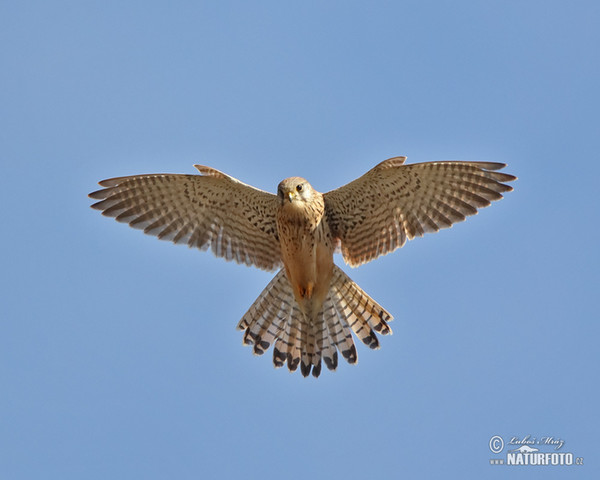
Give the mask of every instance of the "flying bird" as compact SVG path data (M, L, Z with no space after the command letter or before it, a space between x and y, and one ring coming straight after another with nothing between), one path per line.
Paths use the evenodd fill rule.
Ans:
M328 369L335 370L338 364L338 351L349 364L357 363L357 354L351 332L371 349L380 348L377 334L386 335L392 332L388 324L394 318L334 264L333 254L340 251L346 264L355 267L402 247L406 241L450 226L465 219L512 189L506 182L516 180L515 176L500 172L506 165L501 163L448 161L405 164L406 157L394 157L382 162L357 179L325 194L317 192L304 178L289 177L279 184L276 195L257 189L213 168L194 164L201 175L169 174L149 174L112 178L98 182L103 188L88 195L99 201L91 206L103 214L164 240L212 251L216 256L277 273L237 324L237 329L244 331L243 344L252 346L255 354L262 355L273 344L273 362L276 368L286 364L290 371L300 369L303 376L319 376L323 360Z

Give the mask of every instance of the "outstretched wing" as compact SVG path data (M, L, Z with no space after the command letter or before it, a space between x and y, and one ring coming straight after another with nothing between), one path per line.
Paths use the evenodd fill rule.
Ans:
M277 196L252 187L210 167L195 165L202 175L154 174L112 178L98 183L104 188L88 195L92 198L101 200L91 206L106 215L159 238L205 250L210 247L216 256L248 265L254 265L267 271L282 267L281 255L276 226Z
M515 180L514 176L499 172L506 164L486 162L432 162L404 165L405 157L395 157L382 162L362 176L346 185L324 195L327 220L334 237L339 240L345 261L352 266L363 264L403 246L406 240L447 227L477 213L477 209L488 206L491 201L502 199L502 193L514 189L503 183Z

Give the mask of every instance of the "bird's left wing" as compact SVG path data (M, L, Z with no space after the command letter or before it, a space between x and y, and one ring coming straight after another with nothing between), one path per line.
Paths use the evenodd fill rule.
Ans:
M245 184L230 176L209 167L195 165L202 175L163 174L135 175L104 180L98 183L105 188L89 194L90 198L101 200L91 206L104 214L161 239L205 250L210 247L215 255L230 260L268 270L273 270L282 266L280 246L277 236L276 217L278 202L277 196Z
M395 157L382 162L362 176L346 185L323 195L328 223L334 237L339 241L345 261L352 266L363 264L403 246L406 240L450 226L454 223L462 221L468 216L477 213L477 209L488 206L491 202L502 198L502 193L513 189L504 183L516 180L514 176L499 172L506 165L492 162L432 162L404 165L405 157Z

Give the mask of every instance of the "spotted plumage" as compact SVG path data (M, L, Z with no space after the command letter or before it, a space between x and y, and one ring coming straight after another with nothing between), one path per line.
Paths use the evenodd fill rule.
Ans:
M333 263L333 252L340 251L348 265L357 266L402 247L406 240L448 227L487 206L513 188L504 183L516 180L514 176L499 172L505 165L487 162L434 162L404 165L405 157L395 157L381 163L353 182L325 194L318 193L304 178L292 177L281 182L275 195L256 189L212 168L195 165L201 175L156 174L114 178L100 182L102 189L90 194L97 202L92 207L111 217L159 238L206 250L210 248L216 256L264 269L279 271L240 320L237 329L244 330L243 343L252 346L255 354L262 355L272 346L274 367L286 365L291 372L299 368L303 375L319 376L323 362L330 371L338 367L338 351L349 364L357 363L357 354L351 332L371 349L380 348L377 334L388 335L392 316Z

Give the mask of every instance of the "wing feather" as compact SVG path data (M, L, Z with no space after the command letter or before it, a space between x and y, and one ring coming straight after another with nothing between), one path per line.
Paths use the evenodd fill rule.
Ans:
M346 262L352 266L363 264L403 246L406 240L445 228L477 213L478 208L489 206L491 202L503 198L502 193L512 191L512 187L502 182L512 182L516 177L499 171L506 164L490 162L430 162L404 165L405 157L395 157L381 163L356 180L324 195L328 223L336 242L341 243L341 251Z
M88 196L99 201L91 206L106 215L164 240L168 240L204 250L211 249L215 255L244 264L253 265L266 270L273 270L282 266L280 246L277 236L276 217L278 201L276 196L248 185L212 168L195 165L202 175L154 174L112 178L98 182L103 188Z

